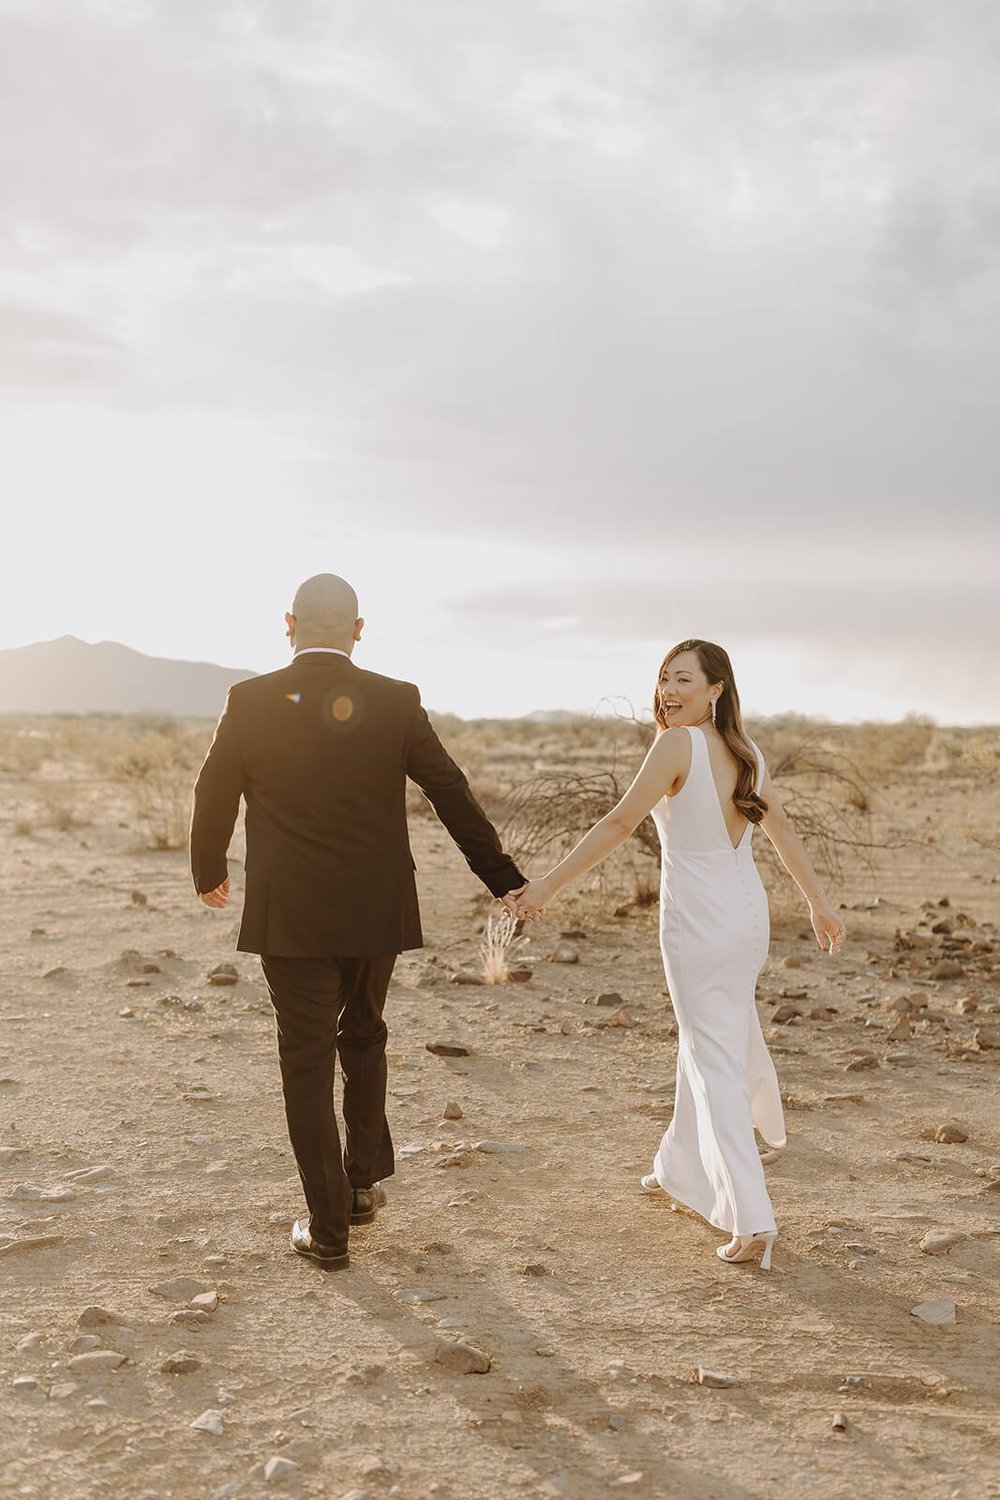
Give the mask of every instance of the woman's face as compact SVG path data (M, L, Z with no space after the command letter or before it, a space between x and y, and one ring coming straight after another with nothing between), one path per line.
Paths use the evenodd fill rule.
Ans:
M661 706L667 727L698 724L711 717L711 700L718 695L718 686L710 685L695 652L687 651L676 655L664 668L659 683Z

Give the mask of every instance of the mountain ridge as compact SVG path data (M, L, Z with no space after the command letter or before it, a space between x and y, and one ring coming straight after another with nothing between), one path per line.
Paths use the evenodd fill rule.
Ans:
M172 717L217 718L230 686L258 674L248 669L227 668L216 664L151 656L114 641L87 642L70 634L0 651L0 713L122 713L153 713Z

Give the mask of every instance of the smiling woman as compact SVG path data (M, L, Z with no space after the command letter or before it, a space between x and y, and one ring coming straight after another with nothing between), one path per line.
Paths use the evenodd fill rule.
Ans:
M660 669L654 694L654 717L661 730L683 722L700 722L710 712L713 725L731 752L736 764L736 776L730 796L737 812L749 822L759 823L768 809L754 790L758 772L757 754L743 727L740 701L729 656L723 648L710 642L693 639L678 644L665 657ZM714 694L709 691L709 683L719 685L719 691Z
M785 1145L781 1094L755 1006L755 982L769 950L768 900L751 852L752 829L759 822L808 901L817 944L836 954L845 938L844 923L822 892L805 850L786 818L757 746L745 736L729 654L713 643L689 638L667 653L657 681L654 710L660 731L631 787L615 806L547 876L530 882L517 901L520 914L539 917L550 899L618 848L651 811L662 847L660 938L663 962L679 1034L674 1114L642 1186L648 1191L663 1190L733 1237L717 1254L726 1261L742 1261L760 1253L762 1268L769 1268L777 1230L754 1137L755 1128L772 1147Z

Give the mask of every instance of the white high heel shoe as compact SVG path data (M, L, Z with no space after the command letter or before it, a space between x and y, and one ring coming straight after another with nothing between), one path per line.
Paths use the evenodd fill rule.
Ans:
M665 1191L658 1182L654 1174L650 1174L640 1178L640 1185L643 1191L649 1193L661 1193Z
M762 1247L760 1262L761 1270L771 1271L772 1247L778 1236L776 1231L759 1232L750 1236L734 1236L728 1245L717 1247L716 1253L721 1260L732 1263L743 1262L755 1258L758 1247Z

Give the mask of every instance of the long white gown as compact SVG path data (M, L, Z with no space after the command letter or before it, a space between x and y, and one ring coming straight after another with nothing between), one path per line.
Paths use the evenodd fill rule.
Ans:
M755 982L769 950L768 900L751 852L753 825L748 823L737 846L733 848L712 770L705 733L696 727L689 729L692 765L680 791L652 809L662 848L660 940L668 988L679 1028L674 1114L657 1151L653 1169L657 1182L672 1197L731 1235L747 1235L776 1229L753 1128L774 1148L786 1144L784 1117L775 1069L763 1037L755 1003ZM760 793L764 772L763 756L754 744L758 762L756 789Z

